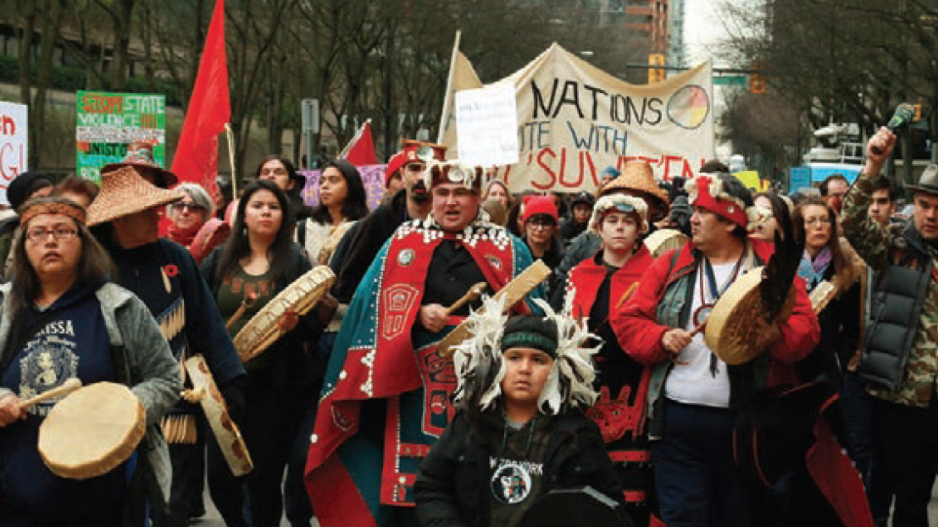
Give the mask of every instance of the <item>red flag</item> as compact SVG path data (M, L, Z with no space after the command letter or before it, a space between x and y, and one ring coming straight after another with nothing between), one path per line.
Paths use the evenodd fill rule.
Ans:
M217 173L218 135L224 131L224 125L230 120L230 106L224 28L224 0L217 0L207 36L194 88L173 162L172 171L182 181L193 182L201 185L216 199L218 192L216 180Z
M339 157L348 161L357 167L367 165L375 165L377 162L370 126L370 119L364 124L350 141L343 152Z

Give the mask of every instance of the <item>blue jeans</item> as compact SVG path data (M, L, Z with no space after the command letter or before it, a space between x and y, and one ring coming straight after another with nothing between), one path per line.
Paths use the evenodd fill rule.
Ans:
M663 439L652 443L652 458L662 518L668 527L747 527L751 525L751 498L735 466L733 458L732 435L734 414L731 410L684 404L666 400L663 405L664 432Z

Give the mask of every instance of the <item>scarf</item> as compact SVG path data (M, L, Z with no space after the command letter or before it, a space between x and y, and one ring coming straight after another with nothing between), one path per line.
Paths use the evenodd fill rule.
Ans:
M190 246L202 225L201 223L187 229L182 229L177 227L171 223L168 232L169 239L187 248Z
M809 292L815 288L823 279L824 274L828 268L832 260L832 252L829 246L825 246L813 260L806 249L804 253L798 269L798 276L802 278L806 284Z

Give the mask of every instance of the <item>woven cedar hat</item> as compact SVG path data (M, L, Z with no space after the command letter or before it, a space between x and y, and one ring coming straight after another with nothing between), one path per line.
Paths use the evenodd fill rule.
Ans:
M664 216L667 212L669 203L667 193L658 187L652 168L648 163L641 161L631 161L626 164L622 174L600 189L600 197L604 196L617 189L637 191L649 202L650 208L654 208L654 215L651 220L656 221Z
M128 166L102 174L101 190L95 200L88 208L88 227L103 223L152 208L165 205L182 199L183 195L179 192L159 188L144 180L134 168Z
M113 163L105 165L101 169L101 173L111 172L123 167L130 167L137 168L139 173L143 173L144 170L150 171L156 174L156 185L163 189L175 186L178 181L177 176L171 172L164 169L156 163L153 148L153 144L145 141L138 141L129 144L124 159L119 163Z

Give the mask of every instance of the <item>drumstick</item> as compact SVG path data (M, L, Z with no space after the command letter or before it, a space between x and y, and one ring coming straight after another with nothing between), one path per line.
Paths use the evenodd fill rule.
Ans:
M691 331L690 336L691 337L693 337L699 333L705 330L707 324L707 320L706 320L697 326Z
M36 396L20 402L19 407L22 411L37 404L53 398L73 392L82 386L81 380L77 378L69 378L60 386Z
M230 331L232 327L255 302L258 296L256 292L253 291L245 295L240 306L231 317L226 324L226 330Z
M448 316L460 308L467 303L475 300L487 289L487 282L480 282L473 285L466 294L445 310L446 317Z

